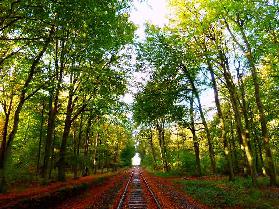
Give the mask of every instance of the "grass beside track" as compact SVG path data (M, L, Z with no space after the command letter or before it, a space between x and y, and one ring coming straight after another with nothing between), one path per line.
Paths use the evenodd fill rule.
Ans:
M238 206L242 208L265 209L279 209L279 192L278 188L268 188L268 178L259 178L258 180L259 184L258 188L253 187L250 179L239 177L230 183L227 179L216 180L200 179L195 179L175 180L175 183L180 185L183 190L194 198L205 204L210 206L216 209L218 208L233 207Z
M252 178L236 177L234 181L228 181L227 177L214 176L202 177L187 177L183 179L182 177L174 178L178 176L172 173L155 172L154 175L165 178L169 178L175 184L189 195L198 201L211 207L215 209L228 208L236 208L259 209L279 209L279 188L269 187L269 179L266 177L258 177L258 187L253 187L251 179Z

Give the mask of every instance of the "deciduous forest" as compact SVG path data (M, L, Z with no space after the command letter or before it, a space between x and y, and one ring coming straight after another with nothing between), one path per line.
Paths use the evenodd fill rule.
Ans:
M118 182L107 194L118 194L128 177L128 171L135 153L139 153L144 174L150 182L151 187L163 183L160 179L177 178L174 184L179 185L186 194L194 198L193 204L199 208L275 208L278 203L279 141L279 52L278 31L279 25L278 0L241 1L233 0L168 0L168 23L162 26L146 22L144 39L139 39L136 34L138 26L130 20L130 13L133 8L133 1L125 0L1 0L0 8L0 193L4 193L23 190L33 185L47 186L54 182L67 182L77 178L84 184L77 186L78 191L88 190L103 191L102 182ZM251 207L245 206L245 201L235 202L237 193L245 196ZM133 94L134 100L131 105L122 100L128 92ZM133 73L142 73L147 79L143 81L133 80ZM115 208L117 196L111 196L107 198L116 201L110 205L96 208ZM87 176L101 176L96 185ZM166 206L162 196L162 208L180 208L180 206ZM261 207L253 206L253 202L260 201ZM60 208L76 208L67 204ZM55 201L67 200L65 195ZM131 86L136 86L137 90L131 90ZM228 196L217 197L224 194Z
M154 167L167 171L173 168L185 169L199 176L205 173L227 173L231 180L238 174L251 176L253 184L257 184L257 175L268 175L270 179L270 185L276 185L276 163L278 159L278 34L278 2L260 1L255 2L243 1L176 1L171 1L173 13L169 24L162 29L148 24L146 41L138 45L139 63L140 68L148 68L147 63L152 66L151 78L137 95L133 108L135 121L144 126L139 136L140 148L147 164L151 162ZM209 88L213 89L214 95L216 112L212 118L206 117L208 110L201 103L202 92Z

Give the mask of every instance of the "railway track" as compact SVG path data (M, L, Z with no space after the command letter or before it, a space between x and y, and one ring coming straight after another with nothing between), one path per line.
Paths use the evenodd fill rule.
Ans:
M118 204L117 209L155 209L157 206L157 209L162 209L162 208L158 200L148 184L147 180L144 177L140 171L140 169L136 167L133 171L125 187L124 191Z

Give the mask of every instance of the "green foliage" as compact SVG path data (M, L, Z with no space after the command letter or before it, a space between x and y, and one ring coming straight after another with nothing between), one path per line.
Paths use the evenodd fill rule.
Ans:
M149 170L153 170L156 169L151 155L149 154L145 155L140 155L141 157L141 166Z
M76 0L55 2L47 0L39 1L6 1L1 1L0 8L1 12L0 17L0 122L1 144L0 175L0 192L4 183L5 173L9 175L8 180L24 179L26 175L30 180L43 170L46 178L57 167L65 167L67 171L74 167L79 171L93 165L98 159L99 167L103 167L119 163L119 153L125 145L130 135L127 124L122 126L121 124L126 118L127 109L123 108L119 101L121 96L127 91L127 70L124 65L120 66L128 56L122 52L133 40L136 27L129 19L128 10L131 5L130 1L110 1L94 2L87 0L80 1ZM104 119L103 124L110 123L110 130L103 130L95 120ZM100 128L94 133L91 129L92 123ZM93 115L94 121L89 121L89 115ZM97 133L99 137L95 143ZM5 121L8 125L4 127ZM83 119L79 116L83 114ZM119 138L122 133L123 138ZM114 151L117 146L118 151Z
M241 177L232 182L228 182L227 180L208 180L204 179L190 180L176 181L177 184L183 185L183 189L189 194L200 201L214 208L221 208L229 206L239 206L247 208L275 208L279 201L273 197L269 197L270 192L265 191L265 192L258 188L253 187L251 179L248 179ZM268 183L268 178L261 178L259 182L260 186L266 186L266 183Z
M246 159L250 159L250 170L256 169L259 174L264 174L263 170L269 170L271 184L275 185L275 167L278 167L278 104L278 52L278 18L276 14L279 2L273 1L219 1L201 0L195 1L173 0L169 1L172 13L169 18L169 24L161 28L154 25L146 24L146 39L137 44L138 60L137 58L138 69L147 69L151 79L140 90L135 97L136 101L133 107L135 123L143 130L148 127L154 132L160 125L164 128L164 133L171 132L170 136L165 135L168 160L174 170L186 170L192 174L195 169L195 159L182 151L193 148L193 136L184 130L179 133L179 128L196 130L199 153L196 145L195 153L201 158L202 173L207 174L211 172L209 167L214 152L218 173L233 176L233 172L240 175L244 174ZM190 113L191 93L204 97L204 90L212 90L213 86L217 115L215 107L206 108L209 99L202 97L202 105L199 104L198 98L194 98L193 105L193 127L190 121ZM155 164L152 158L151 143L141 138L139 141L146 164ZM158 136L153 146L158 158L158 168L162 168L164 153L164 143ZM202 112L209 113L204 122ZM210 145L210 137L213 145L213 151ZM251 173L255 180L256 172ZM208 138L208 144L204 141ZM184 145L185 140L189 141ZM182 145L178 144L183 141Z
M132 164L132 159L135 155L136 152L134 143L131 141L129 141L125 146L121 152L120 155L121 162L122 166L131 166Z
M153 172L154 175L165 178L178 176L179 175L179 171L175 170L170 170L172 171L166 172L157 171Z
M237 195L241 195L242 194L236 193L234 192L236 191L227 192L229 191L223 192L225 191L221 188L213 186L216 184L212 183L203 181L188 181L185 183L185 189L189 194L194 196L196 198L203 201L204 203L213 207L231 206L236 205L237 197Z
M182 173L187 173L189 175L194 175L195 173L195 156L192 152L188 151L183 151L185 152L181 152L181 157L180 155L181 162L181 164L180 169L184 172Z

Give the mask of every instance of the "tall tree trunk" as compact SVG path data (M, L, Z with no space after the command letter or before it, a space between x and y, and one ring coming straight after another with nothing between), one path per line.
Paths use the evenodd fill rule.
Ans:
M40 163L41 151L41 147L43 135L43 131L44 117L45 103L43 103L43 105L41 113L41 118L40 129L39 144L38 149L37 164L37 172L36 172L38 176L40 173Z
M277 185L276 178L276 170L270 146L270 143L266 117L264 112L264 108L261 97L261 93L260 89L259 78L256 67L254 57L250 43L245 33L243 26L242 19L241 21L239 15L237 15L237 21L234 22L238 25L238 26L244 45L241 45L237 40L234 34L233 34L227 21L225 19L225 23L229 32L233 38L233 39L243 52L247 59L249 64L254 86L254 94L256 102L257 107L259 112L261 127L261 129L263 141L265 152L268 168L268 173L270 177L270 185Z
M230 99L234 114L235 118L238 137L241 145L242 150L245 152L246 159L248 163L249 169L251 172L252 181L255 186L257 183L256 179L256 175L254 163L254 159L253 154L250 148L249 143L247 136L247 134L248 130L244 129L242 124L241 117L240 108L240 104L236 88L234 83L233 82L232 77L229 70L229 66L227 58L220 48L219 53L219 57L221 61L221 66L223 70L223 73L229 93L230 97Z
M114 151L113 164L112 171L117 171L117 161L119 154L119 140L116 141L116 146ZM117 139L119 139L118 137Z
M98 143L99 137L99 133L96 133L96 135L94 145L93 160L94 170L94 174L98 173L97 172L97 153Z
M51 179L52 177L52 170L54 167L54 160L55 156L54 149L54 143L56 138L56 134L54 130L53 138L53 142L51 146L51 153L50 164L49 168L48 179Z
M257 163L257 169L258 173L263 174L261 175L266 175L265 167L263 157L262 145L261 141L262 142L258 136L257 128L254 119L254 115L252 111L250 111L251 124L253 132L253 136L254 140L255 148L257 150L255 154L257 155L258 162Z
M102 158L101 154L102 156L102 149L101 151L102 145L102 140L100 136L99 138L99 142L98 145L99 143L99 148L97 153L98 159L98 169L101 169L102 164L101 166L102 162L101 159L102 161L101 156Z
M162 145L161 132L161 128L159 124L159 122L156 123L156 127L158 134L159 148L160 154L160 158L163 163L164 166L164 161L163 154Z
M44 157L42 169L41 174L42 174L42 178L45 178L47 175L48 166L49 162L50 154L52 143L53 134L55 125L55 119L54 110L52 106L53 100L52 92L51 94L50 92L49 99L49 108L48 117L47 134L45 144Z
M256 157L254 157L255 155L255 150L252 148L250 130L251 132L251 127L248 115L248 105L247 105L245 92L244 85L242 78L242 77L240 74L239 68L235 69L237 70L238 86L239 85L240 92L242 104L240 104L241 108L244 118L245 130L246 130L245 132L248 143L249 148L251 151L253 158L253 162L254 162L252 166L253 166L253 171L256 175L257 168L256 170L256 160L255 162ZM250 172L252 172L251 170Z
M234 179L234 174L232 162L231 158L231 154L227 138L227 129L225 125L225 122L219 98L219 92L218 94L217 84L214 73L213 68L211 64L209 59L207 59L208 68L210 72L212 84L214 92L215 104L216 104L218 116L220 121L221 129L221 137L223 141L224 147L224 152L227 163L229 174L229 179L230 181Z
M153 137L152 128L150 128L149 145L150 144L152 155L154 163L155 170L157 167L157 161L155 151L153 140Z
M60 90L61 90L61 84L63 75L64 67L64 48L65 43L63 40L61 44L60 66L59 68L58 64L58 48L59 48L58 44L58 40L56 40L56 53L55 57L56 77L57 85L50 90L49 101L48 123L47 128L47 133L45 145L44 158L42 169L42 177L46 179L49 167L50 154L53 141L53 137L55 128L55 123L56 117L58 113L58 106L59 102L58 102Z
M6 150L6 145L8 133L8 127L10 119L11 109L12 109L13 97L12 97L9 103L9 107L4 106L5 117L2 136L3 136L0 149L0 193L5 192L7 188L5 176L5 166L6 168L5 159L5 155L7 155Z
M88 176L89 174L89 170L88 165L87 165L89 161L88 158L88 151L89 147L90 133L92 124L93 116L91 112L88 118L87 124L85 137L84 150L84 155L85 165L83 169L83 176Z
M164 164L165 170L168 172L170 169L168 161L167 148L167 147L165 139L165 132L164 123L163 121L162 134L162 144L163 148Z
M248 49L248 53L245 53L249 62L251 68L251 72L253 80L255 93L254 93L256 100L256 104L259 111L259 113L261 125L262 136L264 145L265 152L268 168L268 173L270 177L270 185L274 186L277 185L276 178L276 171L274 162L271 149L270 146L268 129L267 128L267 122L266 117L264 111L264 109L260 95L259 79L257 74L257 70L255 66L252 53L251 48L246 38L245 37L245 42Z
M200 154L198 138L196 134L195 124L194 113L194 95L192 94L190 101L190 116L191 124L190 128L193 138L194 150L195 154L196 168L196 174L197 176L201 176L201 171Z
M75 89L75 84L76 84L78 80L77 79L78 77L72 72L71 71L70 78L70 82L68 100L66 111L66 115L64 123L64 127L61 144L60 147L59 157L58 168L58 180L61 181L65 181L65 177L66 167L65 157L67 145L67 141L70 131L72 124L83 111L84 113L84 111L87 106L88 102L91 98L86 101L84 101L82 105L73 112L75 106L74 102L78 97L78 96L74 98L75 93L78 89Z
M195 85L194 80L188 71L185 65L182 65L182 68L189 81L194 95L197 100L198 104L198 108L206 134L208 143L209 154L211 163L211 170L213 174L216 173L216 164L214 150L212 142L212 138L206 121L205 118L202 107L199 95L199 93Z
M4 141L1 146L0 161L0 192L4 192L6 188L5 172L6 168L6 164L7 158L10 152L11 146L16 134L17 130L18 130L19 120L20 113L27 98L26 99L26 94L30 85L30 84L33 79L36 72L36 68L48 47L54 32L54 28L52 28L48 37L45 41L43 47L33 61L28 73L28 75L26 79L19 95L19 99L13 116L13 124L10 132L8 136L6 133L6 140L1 140Z
M156 126L158 133L159 144L161 157L163 163L163 167L164 171L168 171L168 164L166 160L165 152L164 137L164 132L162 127L160 123L159 125L159 121L156 125Z
M78 176L79 159L80 147L80 145L82 137L83 120L83 114L81 114L79 127L79 131L77 140L76 145L75 159L74 172L74 178L77 178Z
M230 126L230 136L229 141L231 146L232 154L232 160L234 171L239 174L241 170L240 166L243 164L239 163L240 161L238 155L238 149L236 145L235 134L235 130L232 115L232 114L230 110L227 114L229 115L228 118Z
M58 172L58 180L61 181L65 181L65 170L66 164L65 159L67 140L70 132L72 121L72 114L73 110L72 106L73 100L73 88L71 87L69 91L68 102L67 107L66 116L64 124L64 129L62 137L62 141L61 143L59 155Z

